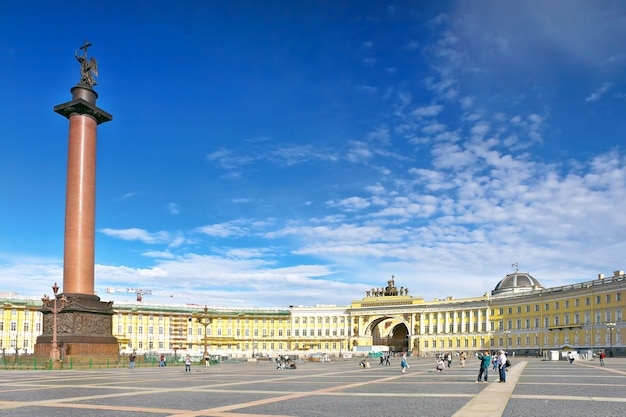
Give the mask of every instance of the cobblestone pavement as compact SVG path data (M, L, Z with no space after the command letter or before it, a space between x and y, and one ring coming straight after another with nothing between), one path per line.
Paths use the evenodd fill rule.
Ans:
M297 417L406 416L504 417L561 416L626 416L626 359L606 358L606 367L600 367L598 361L577 361L572 365L565 361L548 362L530 358L512 358L513 366L508 373L506 384L496 383L497 373L489 372L489 383L475 383L479 362L473 358L468 360L466 368L460 368L457 361L443 373L435 373L432 359L410 359L408 373L401 373L398 359L389 366L379 366L375 360L368 369L358 368L358 359L327 363L301 362L296 370L277 370L272 362L244 363L225 363L207 368L196 366L187 374L182 367L144 367L132 369L72 370L50 371L2 371L0 383L0 416L97 416L112 417L130 416Z

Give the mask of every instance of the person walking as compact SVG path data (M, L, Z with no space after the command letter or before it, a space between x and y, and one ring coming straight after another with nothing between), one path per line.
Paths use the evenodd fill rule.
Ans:
M403 354L402 353L401 359L401 363L402 373L406 373L406 368L407 370L408 366L405 355Z
M484 383L488 383L488 370L491 364L491 357L488 350L483 353L480 353L478 357L480 361L480 367L478 377L476 383L480 383L484 376Z
M191 367L191 359L189 355L187 355L185 361L185 372L191 372L190 365Z
M575 357L574 358L574 353L571 351L569 351L567 355L567 357L569 361L570 365L572 365L574 361Z
M498 381L501 383L505 383L506 381L506 367L507 357L504 351L500 350L499 353L497 363L499 371L500 380Z
M134 352L130 354L129 359L129 367L130 369L134 369L135 364L136 356L135 352Z
M463 368L465 367L466 357L466 356L465 352L461 352L460 357L460 367Z
M445 368L445 364L442 358L440 356L436 361L436 369L438 373L440 373L444 372Z
M164 367L165 365L165 356L166 355L162 354L160 356L160 361L159 365L160 367Z
M606 356L604 352L603 351L599 353L600 366L605 366L605 361L604 363L605 356Z

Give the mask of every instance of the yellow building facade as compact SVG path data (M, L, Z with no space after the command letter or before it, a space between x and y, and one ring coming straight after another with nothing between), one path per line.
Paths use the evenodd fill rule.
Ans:
M114 304L113 335L118 338L120 353L160 353L201 356L206 349L210 354L225 357L246 358L282 355L305 355L321 352L336 356L389 350L427 356L443 352L464 352L471 354L479 350L505 349L520 355L533 355L554 350L575 350L583 352L603 350L610 354L624 355L622 314L626 307L626 277L623 271L616 271L610 277L598 276L596 280L546 289L529 274L516 271L500 281L492 292L479 297L459 299L452 298L428 300L410 294L404 287L397 288L393 276L385 286L367 291L364 298L352 301L349 306L290 306L284 309L246 309L210 308L198 305L161 305L142 302ZM37 336L42 332L41 300L9 293L0 293L0 345L3 355L32 354Z

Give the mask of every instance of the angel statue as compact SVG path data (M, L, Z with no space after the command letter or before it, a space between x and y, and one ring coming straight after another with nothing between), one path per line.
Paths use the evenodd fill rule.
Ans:
M87 48L92 45L86 41L85 41L84 45L79 48L83 50L83 56L78 55L78 51L76 51L75 56L81 66L81 76L80 83L92 87L97 84L95 79L98 75L98 70L96 58L92 57L88 60L87 57Z

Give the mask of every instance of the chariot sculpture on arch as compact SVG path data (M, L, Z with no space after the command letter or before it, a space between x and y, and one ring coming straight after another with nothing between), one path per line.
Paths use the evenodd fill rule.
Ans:
M79 49L83 49L83 54L81 57L78 53L78 49L75 53L75 56L81 66L80 68L81 78L79 83L92 87L97 84L95 79L98 75L98 68L96 59L92 57L88 60L87 53L87 48L93 45L85 40L84 44Z

